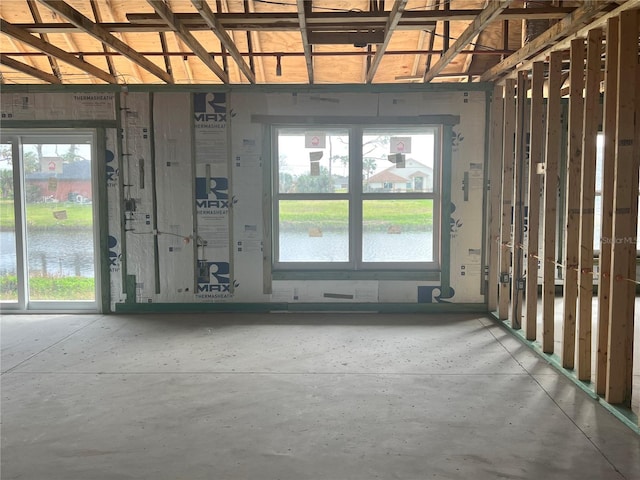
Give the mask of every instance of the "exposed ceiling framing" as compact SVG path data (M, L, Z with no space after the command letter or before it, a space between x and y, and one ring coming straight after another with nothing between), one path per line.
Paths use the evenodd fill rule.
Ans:
M601 24L613 10L640 8L640 0L554 1L498 0L152 0L3 0L0 4L0 72L3 82L8 84L55 83L72 84L103 83L138 84L143 83L232 84L237 83L298 84L493 81L502 79L527 62L542 58L590 25ZM550 21L550 26L533 38L524 39L525 22Z

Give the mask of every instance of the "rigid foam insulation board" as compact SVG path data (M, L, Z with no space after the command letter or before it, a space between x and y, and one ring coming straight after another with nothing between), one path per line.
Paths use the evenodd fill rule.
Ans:
M193 162L191 93L155 93L154 98L154 133L157 194L158 229L160 285L160 293L154 297L156 301L167 302L192 302L194 298L195 281L194 204L194 179Z
M229 165L230 143L229 134L230 113L227 92L200 92L193 94L193 117L195 161L196 251L197 256L195 265L197 281L195 296L196 302L215 302L232 300L236 289L241 286L235 282L231 253L232 233L231 215L232 207L237 200L232 189Z
M51 93L45 94L39 93L20 93L2 94L2 100L0 110L0 119L5 120L115 120L115 93L109 92L105 93Z
M136 275L136 302L149 302L155 294L155 263L153 225L153 174L151 162L152 120L150 116L150 97L148 93L121 93L122 136L123 162L124 194L123 204L126 234L127 275Z
M256 102L265 100L263 95L239 95L231 94L229 101L232 107L229 120L232 133L232 150L233 154L231 164L235 202L232 209L233 221L233 252L235 280L237 284L234 293L234 300L239 301L269 302L269 295L259 296L263 288L263 251L264 247L263 216L261 205L263 200L262 125L251 122L251 112L256 109Z
M107 210L108 222L108 260L110 275L110 301L111 309L115 310L115 304L123 302L127 299L123 289L122 274L122 237L121 220L122 216L119 186L118 146L117 129L106 129L105 134L106 151L105 156L105 165L101 167L106 169Z
M484 182L485 102L485 92L459 92L454 98L453 104L449 104L448 111L457 110L460 115L460 124L453 126L451 201L453 205L449 225L451 235L450 280L455 293L450 301L469 303L483 302L483 298L480 294L481 281L484 277L484 266L482 262L482 239ZM447 227L445 218L443 228Z
M347 115L363 115L370 116L387 115L380 112L378 102L379 98L377 94L364 93L358 94L322 92L318 93L284 93L266 94L267 112L252 112L270 115L305 115L324 116Z

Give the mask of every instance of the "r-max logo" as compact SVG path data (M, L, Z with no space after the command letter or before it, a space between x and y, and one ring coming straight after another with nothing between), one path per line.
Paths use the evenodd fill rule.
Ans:
M114 182L118 180L118 169L108 164L112 162L115 158L114 153L110 150L106 150L105 155L106 171L107 182Z
M228 200L196 200L196 207L203 209L229 209L229 204Z
M228 179L225 177L211 177L207 186L207 179L202 177L196 177L196 200L208 200L211 196L216 199L221 200L228 200Z
M195 114L194 116L196 121L205 122L226 122L226 114L208 114L203 113L199 114Z
M121 256L116 249L118 245L117 239L113 236L109 235L108 238L108 247L109 265L114 267L118 265Z
M226 106L226 93L194 93L194 107L195 119L198 121L206 121L225 122L227 109Z
M199 260L198 263L197 292L230 292L230 267L228 262L210 262L203 260Z
M230 292L230 285L228 284L225 285L221 284L199 284L197 289L198 293L205 292Z

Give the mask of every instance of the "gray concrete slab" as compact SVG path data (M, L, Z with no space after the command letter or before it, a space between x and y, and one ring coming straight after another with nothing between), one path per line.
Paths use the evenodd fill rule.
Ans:
M214 372L363 373L482 373L510 374L524 373L519 366L474 316L445 316L438 319L409 314L398 322L391 317L374 314L359 314L351 316L350 324L333 325L335 314L286 314L265 316L255 315L217 316L105 317L20 366L19 371L43 372L60 371L92 373L99 372ZM451 328L454 322L460 328ZM380 324L381 319L389 324Z
M56 480L177 479L416 479L531 479L535 478L628 479L638 478L638 437L561 375L549 372L533 352L519 351L490 324L475 316L297 314L293 315L106 316L86 325L2 375L2 479ZM52 317L51 329L58 321L64 330L65 322Z
M84 327L97 320L101 315L10 315L2 315L0 322L0 331L1 353L0 361L2 372L8 371L26 360L48 348Z

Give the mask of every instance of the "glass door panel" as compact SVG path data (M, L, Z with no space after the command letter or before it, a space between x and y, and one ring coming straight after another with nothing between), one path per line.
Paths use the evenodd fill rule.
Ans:
M95 280L92 190L92 139L90 135L68 139L45 138L34 140L26 138L22 145L24 180L26 249L28 279L28 301L95 301Z
M12 143L2 142L0 146L0 302L18 303L18 273L16 239L16 227L14 201L14 184Z
M93 164L95 160L94 134L91 130L75 131L59 129L23 132L15 130L3 130L0 145L0 304L3 309L94 311L98 309L96 274L99 270L95 248L97 235L94 229L95 207L93 203L94 193Z

